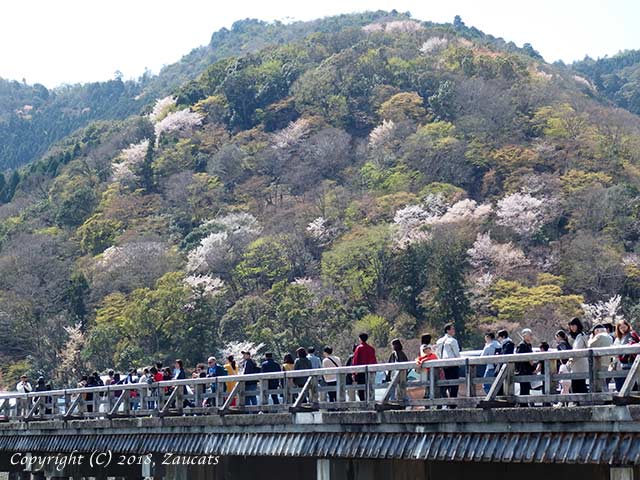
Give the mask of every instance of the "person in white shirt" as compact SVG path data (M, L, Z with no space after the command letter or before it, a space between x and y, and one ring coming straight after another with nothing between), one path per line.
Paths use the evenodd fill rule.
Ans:
M445 359L460 358L461 356L458 342L455 338L456 332L453 324L447 324L444 328L444 336L439 339L436 343L436 353L440 359ZM441 386L441 397L457 398L459 385ZM459 366L452 366L443 368L445 379L450 380L455 380L459 379Z
M32 387L26 375L22 375L16 387L17 392L20 393L29 393L32 391Z
M324 346L323 353L322 368L334 368L342 366L340 358L334 355L333 354L333 349L329 346ZM323 376L326 386L330 387L335 388L337 384L337 374L328 374ZM335 402L337 393L335 390L327 391L328 397L330 402Z
M26 375L22 375L19 382L17 383L16 388L17 392L22 394L26 394L32 392L32 387L28 380L28 378ZM29 409L29 400L19 398L16 403L18 416L27 414Z

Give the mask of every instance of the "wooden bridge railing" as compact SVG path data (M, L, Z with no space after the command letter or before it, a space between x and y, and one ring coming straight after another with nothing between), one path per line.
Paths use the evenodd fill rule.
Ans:
M640 395L634 395L640 371L640 356L636 356L630 368L625 370L610 370L611 360L619 355L639 355L640 345L631 346L509 355L469 357L425 362L421 368L411 362L294 371L165 381L148 384L132 384L33 392L26 394L10 393L0 396L0 421L31 421L52 419L107 418L126 416L157 416L190 414L217 414L298 411L311 411L321 409L379 410L418 407L444 407L489 408L522 404L539 405L562 402L575 402L583 404L617 404L640 403ZM589 385L589 393L559 394L557 387L560 380L585 380ZM544 362L544 375L516 375L516 362ZM583 372L559 374L556 366L563 360L573 362L587 358L588 369ZM541 383L541 391L528 395L518 394L518 385L523 382ZM446 367L460 367L458 378L444 379L441 373ZM496 373L490 377L478 376L478 369L494 364ZM441 396L441 391L458 385L458 397ZM613 378L626 378L618 393L610 383ZM324 375L336 376L335 386L324 381ZM490 385L488 394L482 389L482 385ZM357 373L360 380L360 385L353 379ZM391 380L386 382L387 371ZM226 389L228 383L236 385Z

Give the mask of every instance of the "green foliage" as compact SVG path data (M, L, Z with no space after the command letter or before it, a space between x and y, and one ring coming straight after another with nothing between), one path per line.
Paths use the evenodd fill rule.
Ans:
M370 337L369 343L377 347L388 347L390 340L391 326L387 319L378 315L369 314L354 323L353 331L355 337L362 332L368 332Z
M76 231L79 236L80 246L83 252L93 255L97 255L113 244L116 237L122 226L121 222L114 220L105 218L103 214L97 213L88 218Z
M365 229L359 228L336 243L332 249L324 253L322 259L322 271L325 278L343 291L351 301L358 303L364 302L373 305L377 299L382 298L386 295L392 262L391 239L391 230L386 224Z
M578 314L581 304L585 301L581 295L564 295L560 277L539 275L538 284L531 287L525 286L516 281L499 280L492 288L492 301L491 305L497 312L498 318L502 321L511 322L525 320L527 313L537 307L551 305L566 317Z

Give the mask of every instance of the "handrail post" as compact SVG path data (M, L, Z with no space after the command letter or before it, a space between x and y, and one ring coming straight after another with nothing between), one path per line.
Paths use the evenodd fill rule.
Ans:
M470 365L469 359L467 357L465 360L465 369L466 395L469 397L476 397L475 385L472 380L475 378L476 369L476 365Z
M588 363L589 373L590 393L592 397L594 392L595 394L601 390L597 376L597 372L598 370L596 365L597 363L594 357L594 353L593 349L588 349Z
M369 366L365 366L366 372L365 376L366 380L366 397L365 395L366 400L367 408L371 408L375 402L375 384L376 372L369 372Z
M437 395L436 382L436 369L437 368L433 367L429 369L429 399L431 400L435 400Z
M336 398L337 402L345 402L346 398L345 386L346 382L346 378L345 374L338 373L336 376Z
M544 388L543 393L546 395L551 395L553 390L552 379L552 360L546 359L543 364L544 366Z
M399 402L405 403L407 396L407 376L408 370L404 369L400 369L398 372L399 378L398 383L396 389L396 401Z

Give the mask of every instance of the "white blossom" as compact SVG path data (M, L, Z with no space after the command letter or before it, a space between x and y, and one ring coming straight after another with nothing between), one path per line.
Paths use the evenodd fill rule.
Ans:
M424 54L428 54L441 49L445 47L448 43L447 39L443 37L431 37L423 43L419 51Z
M575 81L590 88L591 89L595 89L591 82L582 76L574 75L573 78Z
M487 204L478 205L474 200L466 199L458 202L451 206L443 216L434 220L433 223L447 224L451 223L455 223L463 221L480 221L486 218L492 211L491 205Z
M228 240L228 233L223 231L223 232L212 233L203 239L197 247L189 252L188 257L187 270L190 272L205 272L209 270L214 261L219 261L228 259L232 256L231 246Z
M439 217L445 214L450 206L450 204L440 192L435 194L431 193L425 196L422 202L423 209L428 213L430 217Z
M424 28L419 22L412 20L397 20L386 23L373 23L362 27L362 30L367 33L386 32L386 33L403 32L413 32L421 30Z
M217 218L206 222L207 225L217 225L221 231L211 233L201 241L199 245L188 253L187 272L204 274L212 271L225 272L246 246L260 234L261 228L255 217L246 213L234 213L226 216Z
M601 323L610 323L617 324L619 321L624 319L624 315L620 312L621 304L621 295L615 295L605 302L599 301L593 304L582 304L581 306L585 315L585 319L592 324Z
M165 118L171 108L173 108L176 104L176 98L172 96L168 96L157 100L152 111L149 115L150 121L155 124Z
M413 32L422 30L424 28L419 22L411 20L399 20L395 21L389 22L385 25L385 33L402 32Z
M188 133L202 124L203 116L199 113L191 112L189 108L185 108L185 109L170 113L155 125L155 133L157 140L163 133L182 132Z
M135 177L134 171L137 166L142 163L146 155L149 144L149 139L145 139L136 144L131 144L128 148L123 149L112 165L112 177L114 181L126 182L133 181Z
M409 205L396 211L394 217L394 223L396 227L395 238L396 245L401 248L405 248L412 244L427 240L431 237L425 228L432 216L420 205Z
M403 248L414 243L420 242L430 239L430 234L426 228L430 225L448 224L466 221L481 221L491 213L492 209L488 204L477 205L475 201L467 199L456 203L447 209L446 204L440 194L426 197L427 209L422 205L410 205L396 211L394 217L394 222L396 229L396 246Z
M395 123L391 120L383 120L383 123L379 125L372 130L369 135L369 146L374 147L384 143L392 137L395 130Z
M384 28L384 24L380 23L373 23L362 27L362 30L367 33L383 32L385 27Z
M235 360L240 363L242 359L242 355L241 352L246 351L250 352L253 355L255 355L261 351L265 346L264 342L257 344L253 342L247 341L236 341L228 343L223 347L222 352L225 358L233 354Z
M624 267L639 267L640 265L640 256L637 255L639 254L634 253L631 253L624 255L621 262Z
M497 243L492 240L489 233L485 234L479 233L474 243L472 248L467 251L471 265L476 268L485 273L491 273L498 276L502 276L514 270L529 264L524 252L519 248L515 247L511 242L504 244Z
M273 148L278 149L287 149L294 146L304 137L309 133L310 126L309 121L303 118L300 118L295 121L290 123L287 127L277 132L272 135Z
M222 217L217 218L206 223L214 223L223 227L226 231L235 235L240 235L248 237L254 237L260 234L262 229L257 219L252 214L242 212L238 213L232 213Z
M184 283L195 293L203 296L212 297L220 293L225 282L218 277L213 277L210 275L190 275L184 278Z
M318 217L308 224L306 228L307 234L321 246L329 243L338 235L338 229L329 225L326 219L322 217Z
M138 241L126 243L120 246L111 246L104 251L98 260L97 265L102 271L107 273L127 268L132 265L146 264L154 261L159 257L164 257L167 252L167 245L161 242L153 241Z
M550 210L545 204L545 199L539 199L527 193L515 193L509 195L497 202L497 224L511 228L516 233L524 237L530 237L534 235L551 219Z

